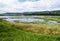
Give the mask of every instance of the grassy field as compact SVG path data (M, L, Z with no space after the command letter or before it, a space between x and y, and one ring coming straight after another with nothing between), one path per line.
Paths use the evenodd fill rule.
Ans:
M54 35L58 34L59 36L60 32L60 24L46 24L48 23L44 24L38 23L40 24L32 23L16 23L14 22L13 21L12 26L22 30L24 31L36 33L45 34L54 34Z
M49 34L47 33L47 34L43 34L40 32L40 34L39 33L32 33L34 29L34 28L38 27L38 30L39 30L43 32L44 29L47 28L47 27L44 28L45 25L41 27L41 26L38 25L37 24L26 24L26 23L12 23L12 24L6 21L0 20L0 41L60 41L60 34L58 33L58 34ZM56 27L53 28L53 25L52 25L52 30L55 28L55 30L54 31L60 31L60 28L59 28L60 26L56 25ZM32 30L30 32L27 30L28 27L29 29L31 28ZM50 25L48 25L48 27L51 30L51 27L49 27ZM57 26L58 26L57 30L56 29ZM52 33L52 31L50 33ZM18 24L18 25L17 25ZM41 24L40 24L41 25ZM33 28L33 29L32 28ZM58 28L59 28L59 29ZM36 30L35 30L36 31Z
M47 21L52 20L56 21L60 23L60 16L44 16L42 17L34 17L37 19L43 19Z
M59 24L60 22L60 16L48 16L50 17L46 16L43 18L48 21L49 20L54 20L58 22Z

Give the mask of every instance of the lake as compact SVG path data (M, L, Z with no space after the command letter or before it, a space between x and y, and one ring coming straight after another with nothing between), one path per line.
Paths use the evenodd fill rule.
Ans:
M4 18L3 19L8 21L11 22L17 21L24 22L45 22L47 20L43 19L45 17L43 16L0 16L0 18ZM57 21L50 20L46 22L50 23L48 24L57 24Z

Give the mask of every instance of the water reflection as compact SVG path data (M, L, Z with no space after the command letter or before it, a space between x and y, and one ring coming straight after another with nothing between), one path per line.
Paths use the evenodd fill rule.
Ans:
M25 22L44 22L46 20L42 19L35 19L31 18L33 19L27 18L29 19L23 18L21 19L4 19L11 22L12 22L16 20L16 21Z
M6 20L10 22L18 21L21 22L46 22L46 21L44 18L43 20L44 16L0 16L0 18L7 18L3 20ZM58 22L57 21L49 20L47 22L49 24L57 24Z
M49 20L48 23L51 24L57 24L58 22L57 21Z

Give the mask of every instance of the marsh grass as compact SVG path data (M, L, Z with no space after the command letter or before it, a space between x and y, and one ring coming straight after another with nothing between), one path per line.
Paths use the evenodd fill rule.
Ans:
M19 23L13 22L12 27L15 27L22 30L29 32L31 32L43 34L60 34L60 24L46 24L48 23L44 24L40 24L30 23L31 24L27 23Z
M52 34L48 35L50 34L41 34L45 28L46 28L48 27L44 27L47 25L42 26L42 24L36 25L38 24L32 24L20 23L10 23L6 21L0 21L0 41L60 41L60 35L56 35ZM36 33L32 33L32 31L36 31L36 30L40 30L40 32L38 31L40 34ZM26 32L27 28L29 28L30 32ZM52 30L51 27L50 28L49 26L50 30ZM56 31L56 28L53 30ZM57 29L58 31L58 28ZM22 31L22 29L23 29L23 30ZM25 29L25 30L24 31L24 29ZM30 29L31 29L31 30L30 31ZM34 30L32 30L32 29L33 29ZM60 32L60 29L59 30ZM42 31L42 32L41 33L41 31Z

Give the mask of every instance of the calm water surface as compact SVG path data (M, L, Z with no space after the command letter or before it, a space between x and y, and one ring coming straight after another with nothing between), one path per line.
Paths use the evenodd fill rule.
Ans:
M45 22L44 18L43 20L44 16L0 16L0 18L5 18L3 19L11 22L17 21L24 22ZM48 23L51 24L56 24L58 22L56 21L49 20ZM41 19L38 19L39 18Z

